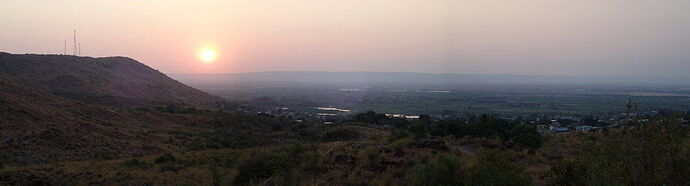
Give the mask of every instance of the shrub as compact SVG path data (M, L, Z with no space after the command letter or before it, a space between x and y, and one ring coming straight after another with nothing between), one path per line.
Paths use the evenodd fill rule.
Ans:
M395 141L401 139L406 138L410 136L409 132L406 130L397 129L393 129L390 136L389 141Z
M391 119L384 114L377 114L376 112L372 111L366 111L368 112L356 114L353 119L354 122L361 122L365 123L378 124L385 121Z
M168 105L165 110L169 113L173 114L178 113L180 113L181 109L175 105Z
M158 164L169 162L175 162L176 160L176 159L172 154L168 153L166 154L165 154L156 158L154 161L157 165Z
M465 178L465 185L499 185L503 186L516 185L530 185L531 180L528 174L518 165L509 160L509 156L499 151L492 150L478 153L478 159L477 163L468 169Z
M235 178L234 183L238 185L245 185L258 182L261 180L273 177L281 174L285 174L288 172L290 163L285 155L281 155L265 153L261 153L248 160L239 164L238 167L238 174Z
M528 133L524 133L517 136L512 139L513 141L514 142L528 148L537 149L541 147L542 143L542 136L538 134L534 133L532 134Z
M368 163L373 164L377 162L375 161L378 161L380 154L380 149L375 148L371 147L370 147L363 150L363 154L364 154Z
M419 140L428 137L427 132L427 130L425 124L420 122L416 122L408 127L411 134L413 135L415 140Z
M326 132L322 138L322 140L327 141L340 141L356 139L360 138L362 135L358 132L353 130L347 129L340 129L332 131Z
M148 165L144 162L137 159L131 159L124 162L123 161L123 166L133 168L146 168L147 166Z
M116 158L116 157L113 153L108 151L109 150L103 149L99 149L94 153L94 157L95 159L106 160L111 160Z
M690 139L688 135L688 128L681 125L651 124L641 124L619 132L611 130L617 135L610 135L597 141L590 141L579 155L574 160L566 162L552 168L547 175L548 180L553 184L566 185L690 185L690 147Z
M411 137L409 137L405 138L399 139L391 143L391 147L392 147L395 154L397 155L401 155L405 152L403 150L410 144L411 144L413 140Z
M415 165L406 172L406 180L409 185L420 186L439 186L462 185L463 181L462 180L460 160L457 156L448 154L450 155L439 155L435 158L428 161L428 162Z

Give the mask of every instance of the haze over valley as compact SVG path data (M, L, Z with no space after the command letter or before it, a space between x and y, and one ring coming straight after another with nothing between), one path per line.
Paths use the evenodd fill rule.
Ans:
M432 0L354 0L350 1L150 0L80 0L46 1L4 0L0 3L0 185L401 185L419 186L636 185L690 186L690 1L604 0L555 1L547 0L500 1Z

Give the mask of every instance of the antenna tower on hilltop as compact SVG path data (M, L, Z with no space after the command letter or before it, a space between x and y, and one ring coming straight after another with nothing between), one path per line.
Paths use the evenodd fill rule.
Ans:
M76 29L74 30L73 41L73 55L76 55L74 56L78 55L77 52L78 52L77 45L76 33Z

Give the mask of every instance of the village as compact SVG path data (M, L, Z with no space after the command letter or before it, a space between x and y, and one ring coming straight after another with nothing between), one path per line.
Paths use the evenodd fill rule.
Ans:
M664 111L651 110L653 111L639 112L628 111L617 113L609 113L593 115L577 115L555 114L534 114L522 116L509 116L499 117L502 119L516 123L534 125L537 132L543 135L553 135L561 133L598 131L608 128L616 128L623 127L632 122L643 123L650 122L650 119L661 114ZM317 112L296 112L287 107L281 107L265 108L259 112L248 105L244 105L237 108L238 111L273 117L280 117L290 119L297 123L310 122L319 124L328 125L349 121L355 114L351 109L347 109L331 106L313 107ZM428 115L424 114L408 115L397 113L384 113L385 117L396 119L412 121L420 118L420 116L427 116L435 121L444 121L449 120L466 122L477 115L469 113L450 115ZM684 117L678 120L682 123L688 122ZM377 124L386 127L391 124L386 123L379 123Z

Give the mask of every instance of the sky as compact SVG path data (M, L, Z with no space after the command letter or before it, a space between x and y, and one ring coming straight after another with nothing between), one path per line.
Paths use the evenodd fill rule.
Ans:
M165 73L234 73L268 71L362 71L550 75L583 76L631 76L690 77L690 0L525 0L516 1L498 0L414 0L235 0L231 1L211 0L182 1L177 0L0 0L0 51L14 53L63 53L64 41L71 54L73 29L77 29L77 38L81 46L82 55L100 57L105 56L125 56L133 58ZM202 48L211 48L217 51L217 60L206 64L197 56Z

